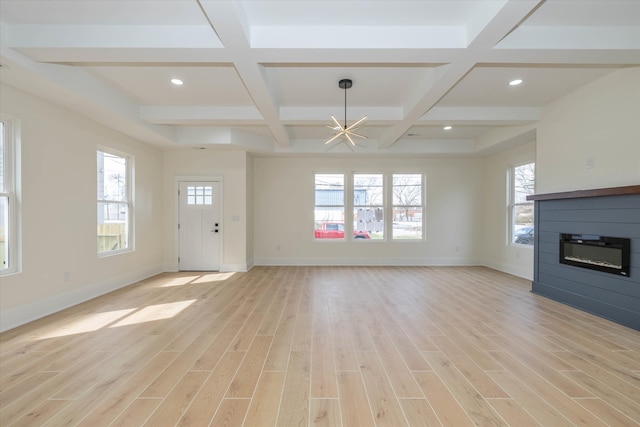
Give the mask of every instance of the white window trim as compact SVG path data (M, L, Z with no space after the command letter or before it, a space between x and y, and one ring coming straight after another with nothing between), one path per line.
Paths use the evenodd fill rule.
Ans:
M350 178L350 192L351 202L350 211L351 217L350 222L352 229L356 219L354 214L356 210L356 207L381 207L383 212L383 220L384 224L383 231L383 239L353 239L353 230L351 230L351 238L355 241L371 244L377 244L389 241L390 230L387 218L389 218L388 197L387 191L388 187L388 173L371 171L365 171L363 172L352 172ZM382 175L382 205L355 205L355 175Z
M424 171L372 171L367 169L362 171L313 171L312 176L313 208L315 213L315 176L318 174L340 174L344 176L344 217L345 239L313 239L314 242L355 242L359 244L380 244L392 242L397 243L417 244L425 242L427 233L426 224L426 214L427 210L426 193L426 184L427 176ZM358 174L381 174L383 178L383 211L385 226L383 239L354 239L353 235L354 223L354 175ZM422 216L421 220L422 232L421 238L411 239L393 238L393 176L401 174L413 174L421 176L421 202ZM313 220L312 228L315 222L314 215L312 215Z
M389 218L392 218L389 222L389 240L395 243L424 243L426 240L426 173L413 171L394 171L389 174L389 193L388 197L389 203ZM421 175L421 202L422 216L421 220L422 234L421 238L417 239L405 239L393 237L393 213L395 205L393 203L393 175Z
M102 152L125 158L127 159L127 187L126 191L127 199L127 238L128 244L127 248L104 252L96 252L99 259L131 252L135 251L135 243L134 239L135 233L135 227L134 220L135 216L134 211L135 207L134 203L135 169L135 160L133 155L103 146L98 146L95 153ZM96 210L99 203L125 203L121 201L113 201L105 199L99 200L96 193ZM94 217L97 222L97 209ZM97 172L97 162L95 169ZM97 193L97 184L96 191Z
M21 178L20 161L21 125L18 119L2 114L0 118L4 124L5 155L5 168L4 172L5 184L5 192L0 193L3 196L7 197L9 201L8 222L8 227L9 231L5 237L9 240L8 251L10 255L8 268L0 270L0 276L5 276L18 273L22 271L22 264L21 241L22 237L21 228Z
M348 206L349 198L353 194L348 189L353 186L353 182L348 173L342 172L320 172L314 171L312 174L313 210L312 215L312 233L315 231L315 210L319 207L336 207L332 205L315 205L316 179L316 175L342 175L343 179L343 204L342 204L344 219L343 225L344 229L344 237L341 239L323 239L315 238L313 233L311 236L314 242L319 242L322 244L332 244L338 242L344 242L349 240L348 238L351 234L351 241L352 239L353 227L352 223L353 219L353 215L349 213Z

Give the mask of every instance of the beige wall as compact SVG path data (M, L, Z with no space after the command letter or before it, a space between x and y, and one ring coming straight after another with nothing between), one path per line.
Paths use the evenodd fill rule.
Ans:
M546 193L640 184L640 67L617 70L545 107L543 115L537 127L537 193ZM593 159L594 168L586 168L587 161Z
M164 266L167 271L177 271L178 267L177 259L178 255L177 233L177 195L176 178L181 177L200 177L222 177L223 201L223 211L222 234L223 244L221 266L222 271L247 271L247 154L242 151L225 151L181 149L179 150L165 150L164 155L163 170L164 168L165 222L162 231L164 238Z
M59 310L162 271L162 236L156 232L163 224L162 159L160 151L63 109L2 84L0 101L2 113L19 118L21 122L22 198L22 273L0 277L0 329L5 329ZM96 150L99 146L109 147L135 156L135 251L110 257L98 258L96 238Z
M305 158L269 157L254 159L254 228L255 261L257 265L347 264L364 265L462 265L479 263L482 247L483 204L482 161L475 159L432 159L318 158ZM331 241L315 241L313 237L313 178L314 172L365 172L420 172L426 174L426 240L421 242Z

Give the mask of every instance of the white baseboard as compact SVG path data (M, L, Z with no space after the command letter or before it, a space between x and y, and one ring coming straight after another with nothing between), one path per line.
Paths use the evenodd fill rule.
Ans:
M352 257L346 258L319 258L315 257L307 258L271 258L264 257L260 258L255 258L255 265L258 266L472 266L483 265L481 261L475 258L427 258L421 257L409 258L405 257L397 258L356 258Z
M107 279L87 285L69 292L31 303L23 306L0 312L0 332L14 328L89 300L124 287L163 272L161 264L115 277L111 277Z
M220 267L220 271L223 272L247 272L249 267L245 264L222 264Z
M243 264L221 264L219 268L219 272L247 272L251 267L251 266ZM175 266L164 267L164 272L176 272L181 271Z
M529 280L533 280L533 273L531 269L520 266L515 265L497 261L493 260L485 260L483 265L489 268Z

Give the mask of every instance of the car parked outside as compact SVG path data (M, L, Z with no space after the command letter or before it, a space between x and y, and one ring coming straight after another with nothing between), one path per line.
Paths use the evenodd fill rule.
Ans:
M534 226L527 226L519 229L514 232L513 241L515 244L533 245L534 241Z
M320 224L320 228L315 230L314 235L316 239L343 239L345 235L344 234L344 223L339 223L332 222ZM353 239L370 239L371 237L367 231L362 231L354 230L353 235Z

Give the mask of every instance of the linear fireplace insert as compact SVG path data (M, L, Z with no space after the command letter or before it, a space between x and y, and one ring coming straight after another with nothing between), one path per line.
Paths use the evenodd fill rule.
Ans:
M596 270L629 277L630 271L630 239L584 234L570 234L560 233L559 261L561 263L584 268Z

